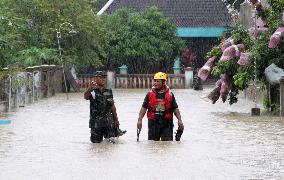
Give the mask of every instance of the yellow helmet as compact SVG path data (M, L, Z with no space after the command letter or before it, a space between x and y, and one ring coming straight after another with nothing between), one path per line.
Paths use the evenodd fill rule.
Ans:
M165 80L166 82L167 78L167 75L166 74L162 72L159 72L154 75L154 80Z

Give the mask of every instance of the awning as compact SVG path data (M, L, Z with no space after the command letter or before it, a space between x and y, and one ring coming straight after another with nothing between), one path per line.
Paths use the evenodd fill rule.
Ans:
M179 37L218 37L222 36L223 32L226 31L226 28L177 28L177 33Z

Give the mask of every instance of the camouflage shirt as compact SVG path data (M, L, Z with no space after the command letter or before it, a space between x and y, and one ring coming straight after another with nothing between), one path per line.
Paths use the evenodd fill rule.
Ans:
M114 103L112 91L111 89L105 89L104 87L101 91L99 88L97 88L92 91L91 90L90 107L90 116L89 127L91 128L104 127L109 126L113 126L113 116L111 110L112 107Z

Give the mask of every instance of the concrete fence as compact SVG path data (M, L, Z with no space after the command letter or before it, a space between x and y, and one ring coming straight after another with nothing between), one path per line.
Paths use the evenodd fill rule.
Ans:
M38 99L49 97L55 95L56 92L62 92L64 83L63 82L63 77L62 68L54 65L44 65L40 66L29 67L21 72L17 72L1 82L0 83L0 112L5 112L14 110L19 107L23 107L34 102L40 100Z
M115 74L112 72L107 72L108 75L107 80L107 87L110 88L130 88L128 89L135 88L144 88L148 89L151 88L154 82L153 80L154 74L129 74L125 75L119 74ZM192 77L193 74L188 75L188 72L186 75L182 74L178 75L172 74L168 74L168 76L167 85L171 88L181 89L186 88L191 88L193 78ZM82 74L78 76L77 82L81 88L87 88L94 79L94 76L90 74Z
M142 88L147 89L151 88L154 82L154 79L153 81L154 74L131 74L127 75L117 75L115 76L114 87L117 88ZM179 75L169 74L168 77L167 81L167 85L172 88L185 88L185 76L183 75Z
M92 74L80 74L77 76L77 80L76 81L78 85L79 83L80 88L86 88L90 85L93 80L94 82L94 75Z

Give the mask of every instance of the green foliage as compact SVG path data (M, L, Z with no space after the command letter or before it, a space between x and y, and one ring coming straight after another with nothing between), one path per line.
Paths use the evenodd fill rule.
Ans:
M266 109L268 109L272 106L271 105L268 95L266 95L263 100L263 104Z
M278 103L271 103L271 107L270 105L272 112L271 110L272 115L279 115L280 111L280 104Z
M109 0L88 0L91 6L93 11L95 12L93 13L97 13L108 1Z
M213 68L212 73L215 77L216 76L223 74L226 74L230 76L236 74L238 70L239 65L235 62L237 62L237 58L234 58L234 59L227 61L218 61L217 65Z
M25 43L21 37L21 33L19 33L23 31L24 18L19 17L11 10L6 6L7 2L3 0L0 5L0 68L5 67L7 66L16 55L16 54L20 49L25 48Z
M271 102L268 94L267 93L264 97L263 102L263 104L266 110L270 112L271 115L279 115L280 111L280 106L279 102Z
M15 63L26 64L24 65L32 66L42 64L48 64L46 63L53 64L58 64L59 60L57 53L57 51L53 49L43 48L40 49L35 47L31 47L31 48L20 51L19 54L18 59L16 59Z
M282 17L284 6L284 0L267 0L270 4L270 8L264 10L258 13L258 16L265 20L267 20L269 28L269 33L264 33L255 41L251 38L247 30L242 25L238 24L234 28L229 31L234 40L237 45L241 43L245 45L246 52L250 54L250 66L245 68L241 68L237 63L238 58L228 61L219 61L213 69L212 74L215 75L227 74L228 75L233 76L233 85L231 90L229 94L229 105L237 102L238 91L246 88L251 80L254 80L255 70L254 64L256 64L256 75L257 80L262 82L262 84L267 83L264 73L265 68L269 66L272 62L281 68L284 68L284 38L281 39L280 44L277 49L269 49L268 45L270 37L275 31L279 27L283 26ZM219 58L221 53L215 46L207 55L207 57L211 57L214 53ZM279 105L265 101L265 104L275 107L276 110Z
M103 66L108 57L109 51L111 45L110 42L113 37L112 32L107 29L102 21L99 17L93 15L90 10L90 12L85 12L79 15L77 19L78 24L77 25L78 31L79 33L74 36L74 41L78 42L74 45L73 52L78 56L79 60L75 62L69 62L75 64L79 67L92 67L97 68Z
M249 74L247 71L242 71L244 72L240 72L236 74L233 76L234 84L238 89L242 90L246 88L247 86L247 82L248 84L247 80L250 79Z
M176 28L154 7L148 9L143 13L132 12L127 10L121 10L116 13L102 17L96 16L95 13L108 1L104 0L87 0L77 1L67 0L59 2L54 0L1 0L0 5L0 67L4 67L12 63L20 63L26 66L37 65L44 63L60 63L57 38L57 32L59 31L61 35L60 42L64 64L68 66L75 65L78 69L95 68L113 68L125 64L129 65L137 74L143 65L147 65L154 68L156 64L162 65L165 69L169 67L175 57L179 55L186 44L180 38L176 36ZM72 27L69 23L73 24L74 30L78 32L74 36L69 33Z
M236 27L233 28L231 32L233 38L236 44L244 44L246 49L250 50L253 44L253 42L250 37L247 29L245 29L245 27L240 24L237 24Z
M23 69L21 68L10 68L8 69L0 69L0 82L1 82L9 78L9 76L14 76L19 72L23 71Z
M97 3L93 0L89 0L77 1L67 0L60 2L53 0L2 0L0 8L0 51L1 67L5 67L9 64L16 62L25 65L30 65L41 64L46 62L51 63L59 63L59 56L57 38L57 30L61 33L60 43L63 54L63 61L66 66L75 64L78 67L98 67L102 66L104 60L107 56L109 44L109 33L97 16L91 11ZM78 33L72 36L69 32L72 28L68 23L72 24L74 28Z
M222 51L220 47L219 46L215 46L211 49L212 50L208 52L206 56L207 59L212 58L210 57L216 56L217 59L220 59L222 55Z
M270 5L272 10L279 13L283 12L284 2L283 0L268 0L269 5Z
M265 9L262 11L258 12L258 15L261 19L266 20L270 17L271 11L269 9Z
M141 13L135 12L125 9L118 10L118 11L111 15L104 17L104 21L109 29L113 30L114 37L111 43L112 45L109 58L112 64L119 66L123 64L126 64L131 72L140 73L154 73L161 64L162 70L167 71L172 65L174 58L180 55L185 46L185 44L180 38L176 36L176 27L158 11L156 7L149 7L146 11Z
M264 72L265 68L269 66L273 62L277 64L275 60L271 54L269 54L268 44L269 40L267 35L262 35L264 36L260 36L258 40L256 41L254 49L252 52L252 56L251 57L252 61L256 60L256 64L257 68L256 67L257 73L257 77L259 81L265 82L266 80Z
M234 85L229 93L229 99L228 97L229 101L230 106L231 105L235 103L237 103L238 99L237 96L239 93L238 87L237 89Z
M0 69L0 82L1 82L9 77L9 71Z

